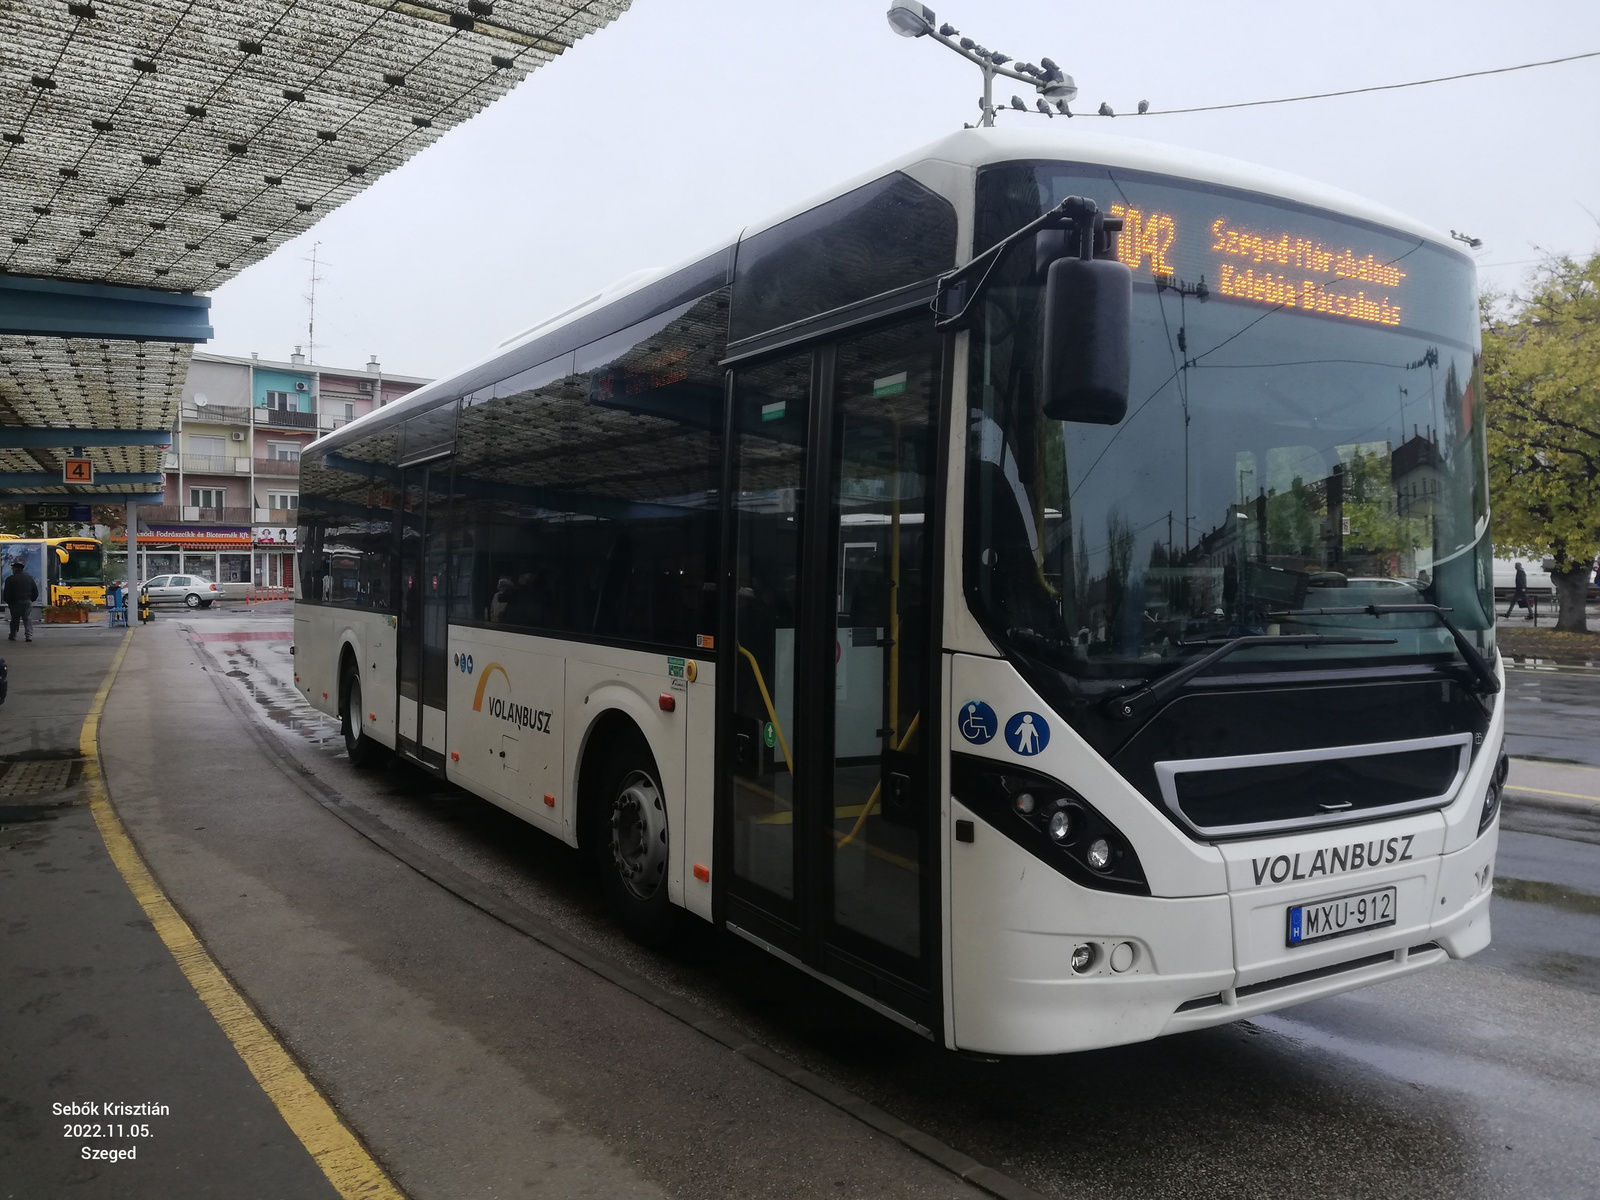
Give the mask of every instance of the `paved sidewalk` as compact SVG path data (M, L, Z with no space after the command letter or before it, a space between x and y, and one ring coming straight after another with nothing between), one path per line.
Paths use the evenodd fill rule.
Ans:
M172 621L137 638L102 729L102 753L120 813L167 891L215 957L400 1186L416 1200L525 1196L604 1199L676 1195L743 1200L748 1197L972 1198L980 1192L907 1147L450 894L373 844L306 795L278 765L279 755L251 738L219 690L209 657ZM198 634L248 628L255 623L197 617Z
M19 1200L70 1195L99 1200L332 1197L337 1195L261 1090L154 930L109 854L90 810L78 750L83 722L125 633L91 625L45 627L31 644L6 645L10 693L0 713L0 754L24 765L35 778L51 770L67 788L26 795L0 795L0 1034L0 1197ZM0 790L21 782L16 767L6 762ZM108 1114L107 1102L161 1108ZM56 1114L53 1104L94 1106L81 1115ZM133 1152L131 1160L85 1157L86 1152ZM134 656L155 636L136 630ZM135 702L125 692L112 703Z

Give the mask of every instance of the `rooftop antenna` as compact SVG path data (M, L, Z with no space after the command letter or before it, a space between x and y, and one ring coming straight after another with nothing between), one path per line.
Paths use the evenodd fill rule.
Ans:
M979 67L983 74L983 94L979 101L981 113L978 127L988 128L994 126L996 110L993 99L993 82L997 74L1033 86L1042 98L1037 102L1040 109L1053 116L1050 106L1065 116L1072 116L1069 106L1078 90L1071 76L1066 75L1050 58L1041 58L1039 65L1020 61L1010 68L1004 64L1015 62L1008 54L989 50L947 23L937 26L934 11L916 0L893 0L886 16L892 31L904 37L913 38L928 36ZM1012 97L1011 107L1021 110L1026 107L1019 97Z
M318 252L320 245L319 241L314 242L310 258L311 268L308 293L304 296L308 303L308 331L306 349L308 362L315 363L315 345L314 336L316 285L322 278L318 273Z
M1450 234L1453 239L1464 244L1469 248L1475 250L1480 248L1484 244L1480 238L1473 237L1465 233L1451 230Z

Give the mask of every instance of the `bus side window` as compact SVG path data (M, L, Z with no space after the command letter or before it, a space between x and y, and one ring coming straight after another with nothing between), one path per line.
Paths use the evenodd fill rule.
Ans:
M470 546L471 566L461 570L452 603L454 617L559 633L598 634L679 647L694 645L695 635L712 632L704 590L716 580L723 387L727 290L722 290L627 328L471 396L462 407L456 439L457 522L453 542L463 555Z

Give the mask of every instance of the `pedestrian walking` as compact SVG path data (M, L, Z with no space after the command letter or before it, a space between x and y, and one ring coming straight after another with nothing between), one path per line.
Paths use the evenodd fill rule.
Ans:
M39 595L38 583L26 572L25 565L21 560L15 560L12 566L12 573L0 586L0 603L4 603L10 610L10 631L9 640L15 641L19 624L24 628L26 641L33 641L31 610Z
M1532 615L1528 592L1527 576L1522 562L1515 562L1514 588L1513 594L1504 617L1509 619L1514 608L1520 607L1528 611L1528 615L1525 619L1532 620Z

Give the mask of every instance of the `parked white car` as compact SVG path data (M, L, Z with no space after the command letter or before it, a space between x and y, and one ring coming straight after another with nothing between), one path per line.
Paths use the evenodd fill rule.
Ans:
M192 575L162 575L148 581L141 587L141 593L153 603L181 600L188 608L207 608L222 595L218 584Z

